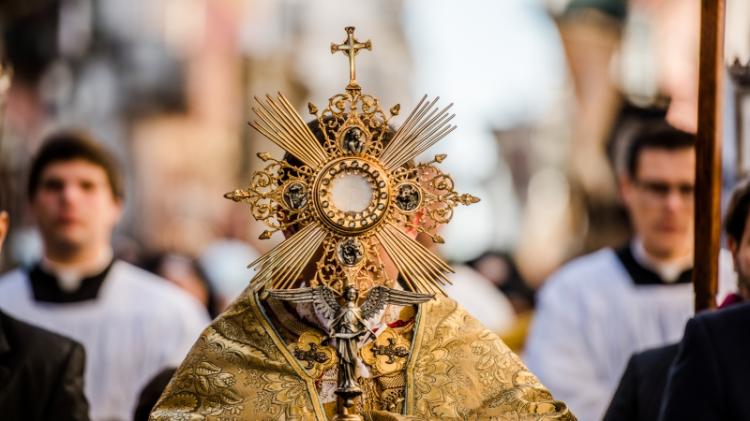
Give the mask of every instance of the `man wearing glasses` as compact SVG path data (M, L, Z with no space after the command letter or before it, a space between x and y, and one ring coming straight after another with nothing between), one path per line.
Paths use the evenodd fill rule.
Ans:
M632 222L633 236L630 242L617 249L606 248L572 261L549 278L540 292L537 310L527 343L525 358L529 367L556 397L566 402L582 421L601 419L630 356L634 352L675 342L680 339L686 322L693 313L693 294L691 282L693 255L695 163L695 136L661 123L642 127L632 140L626 152L624 169L619 177L620 192ZM731 261L720 263L720 298L733 287Z

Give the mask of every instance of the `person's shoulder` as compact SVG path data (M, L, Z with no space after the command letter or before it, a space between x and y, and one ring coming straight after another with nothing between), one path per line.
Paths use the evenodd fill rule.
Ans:
M667 345L648 349L636 353L632 355L630 363L638 368L639 374L649 375L655 375L656 370L666 376L668 369L678 352L679 346L679 342Z
M415 340L419 343L422 351L441 349L453 350L458 354L480 347L486 351L494 354L499 353L505 356L512 353L507 346L496 333L490 330L452 298L443 295L439 295L429 302L420 305L417 328Z
M7 291L15 289L24 286L24 282L27 277L26 273L27 272L20 268L17 268L0 275L0 291Z
M574 258L562 266L557 272L552 275L553 278L564 278L568 277L579 278L583 275L601 274L601 270L611 270L613 263L617 262L617 258L613 249L606 247L591 253Z
M0 308L7 308L11 313L10 308L16 309L20 306L25 306L31 293L30 287L27 281L27 275L25 270L19 268L6 273L0 276Z
M692 325L700 325L711 331L715 331L719 330L723 331L730 330L740 334L744 336L750 321L750 303L741 303L722 309L714 311L706 311L695 316L691 322Z
M443 295L437 294L432 300L427 302L425 306L424 304L421 308L428 308L432 312L438 311L442 312L465 311L456 300L447 295Z
M610 277L618 262L617 257L613 249L609 248L603 248L597 251L575 258L565 264L550 276L544 284L543 288L562 288L571 287L576 288L586 286L591 283L598 283L604 278Z
M683 344L688 343L693 347L708 346L724 358L735 358L739 355L746 355L750 350L750 336L747 332L750 324L750 303L741 303L723 309L703 312L697 315L688 321L683 339Z
M480 321L473 316L460 304L451 297L444 295L436 295L434 299L422 305L420 310L423 314L420 323L425 323L433 328L448 328L457 331L453 334L472 335L480 331L489 331Z
M6 282L10 280L17 279L21 279L26 277L26 271L20 267L15 268L4 273L0 274L0 282Z
M455 265L454 269L455 273L449 277L453 283L445 286L444 289L452 299L465 307L472 315L478 319L487 327L496 332L507 330L512 325L516 318L512 305L506 296L490 281L474 270L465 265Z
M82 345L76 341L72 339L14 318L0 311L0 322L2 330L9 342L12 351L17 352L25 357L39 357L39 359L54 363L66 359L74 351L83 351Z
M672 359L676 354L679 347L679 342L667 345L648 349L635 353L633 356L642 361L648 362L653 361L664 359Z
M160 301L164 300L168 303L175 301L181 301L182 299L189 298L189 294L169 282L165 279L159 276L124 261L116 260L111 270L111 275L116 277L120 280L125 281L120 283L124 288L134 290L143 295L145 299L155 298Z
M185 291L166 280L156 275L124 261L118 260L113 264L111 275L117 277L119 287L129 290L129 296L134 297L141 301L140 308L158 308L162 312L170 312L175 311L177 315L184 311L204 311L199 301Z

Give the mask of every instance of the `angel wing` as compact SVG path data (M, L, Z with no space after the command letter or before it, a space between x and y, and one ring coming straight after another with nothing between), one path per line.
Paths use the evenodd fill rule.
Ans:
M333 292L329 287L323 285L316 287L311 287L292 289L268 289L269 296L277 300L298 303L312 303L317 314L325 318L325 320L330 321L334 319L340 308Z
M376 315L385 308L387 304L405 305L422 303L430 300L434 298L434 294L425 294L393 289L382 286L378 286L371 289L366 300L361 307L363 319L367 320Z

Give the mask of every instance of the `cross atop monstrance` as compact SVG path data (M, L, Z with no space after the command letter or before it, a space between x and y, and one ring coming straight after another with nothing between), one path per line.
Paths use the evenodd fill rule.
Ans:
M360 90L361 88L356 80L356 75L355 62L356 54L362 49L371 50L372 46L370 39L362 43L355 39L354 36L355 27L345 27L347 34L347 39L340 44L331 43L331 53L341 52L347 55L349 62L350 78L349 83L346 88L348 90Z

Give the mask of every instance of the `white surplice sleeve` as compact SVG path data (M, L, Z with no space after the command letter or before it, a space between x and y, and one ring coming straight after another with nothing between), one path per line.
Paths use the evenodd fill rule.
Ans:
M586 296L581 292L572 270L564 270L549 279L539 293L537 307L527 340L524 358L528 367L550 391L556 398L566 403L571 410L582 421L600 420L609 401L610 387L602 377L597 374L596 354L589 339L583 334L588 331Z

